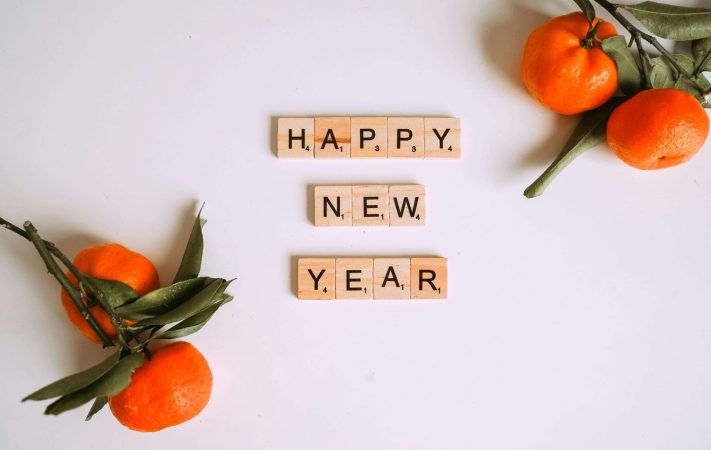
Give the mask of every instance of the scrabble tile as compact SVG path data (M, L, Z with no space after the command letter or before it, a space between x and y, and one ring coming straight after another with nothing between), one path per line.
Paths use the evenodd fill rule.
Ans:
M354 185L352 189L353 213L353 226L388 226L389 222L389 187L386 185Z
M315 122L313 118L278 118L277 145L277 154L279 158L314 158L314 124Z
M443 299L447 297L447 258L411 258L411 299Z
M336 258L336 299L340 300L347 299L373 299L373 258Z
M410 271L410 258L375 258L373 271L374 285L374 299L379 300L397 300L410 299L411 294L410 283L411 272Z
M302 258L298 260L297 297L302 300L334 300L336 294L335 271L335 258Z
M387 158L387 138L388 126L387 117L351 117L351 158Z
M425 187L421 185L394 185L389 187L390 217L390 226L424 226L426 221L426 204Z
M350 117L316 117L314 137L315 143L315 158L350 158L351 138L350 121Z
M425 128L425 158L459 158L461 154L460 134L460 119L456 118L424 118Z
M425 154L424 141L424 119L421 117L388 117L388 158L424 158Z
M316 186L314 189L314 224L318 227L352 226L352 186Z

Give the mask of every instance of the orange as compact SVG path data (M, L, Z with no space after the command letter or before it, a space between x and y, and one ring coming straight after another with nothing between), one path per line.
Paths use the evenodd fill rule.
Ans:
M208 363L200 352L188 342L176 342L155 351L150 359L146 360L133 374L130 384L123 391L109 399L111 411L120 423L134 431L152 432L183 423L199 414L207 404L210 398L212 386L212 376Z
M702 106L692 95L675 88L663 88L642 91L623 103L614 110L608 122L607 131L607 141L609 146L618 157L631 166L645 170L666 168L680 164L692 158L702 147L709 133L709 118Z
M524 84L533 97L545 106L559 113L569 115L597 108L607 102L617 90L617 67L615 61L602 51L599 41L618 34L611 23L603 22L598 28L594 38L586 39L590 26L582 11L566 15L554 18L533 31L527 40L524 51L521 72Z
M89 247L81 251L72 262L79 271L87 275L97 278L123 282L142 295L159 288L159 279L157 271L151 262L145 257L118 244L113 243ZM92 341L100 343L100 338L87 323L66 292L62 288L61 295L61 302L70 321L83 335ZM99 305L89 308L92 314L106 334L113 339L116 337L116 331L112 324L109 316ZM78 285L77 279L70 273L66 273L73 285Z

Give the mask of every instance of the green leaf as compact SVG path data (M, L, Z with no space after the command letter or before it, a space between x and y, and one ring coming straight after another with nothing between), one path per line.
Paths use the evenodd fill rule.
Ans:
M76 374L68 376L46 386L22 399L22 401L31 400L44 400L69 394L79 390L89 385L97 380L107 373L119 362L120 356L120 352L116 352L97 365Z
M91 282L103 295L105 300L112 308L116 308L136 299L140 296L135 290L123 282L96 278L85 275Z
M116 310L121 316L127 319L136 321L145 319L160 314L164 313L181 304L199 292L216 279L207 277L200 277L185 280L166 287L155 290L141 297L135 301L118 308Z
M628 97L613 97L608 103L594 110L584 113L580 122L558 156L539 178L532 183L523 193L528 199L541 195L553 179L576 158L584 152L604 142L605 138L607 121L615 108L625 101Z
M594 7L590 1L591 0L574 0L575 2L580 8L583 12L588 22L588 23L592 25L592 23L596 16Z
M195 295L181 304L163 314L154 317L139 321L139 325L145 326L164 325L181 321L203 310L218 300L230 282L223 279L215 279L199 292Z
M172 339L181 338L199 331L211 318L219 308L233 299L233 297L228 295L223 295L222 299L208 307L204 309L200 312L180 322L169 329L165 332L156 337L156 339Z
M711 37L697 40L692 42L692 53L694 57L695 66L694 73L698 75L704 72L711 72Z
M629 12L654 34L660 37L677 41L687 41L711 37L711 9L685 7L648 1L633 5L619 5Z
M627 44L625 37L618 35L603 40L602 45L603 51L609 56L615 60L618 71L618 86L626 95L630 96L639 91L641 82L641 75L639 67Z
M117 394L127 387L130 382L133 371L143 363L144 357L144 353L134 353L122 359L107 373L91 384L77 391L62 397L48 406L44 413L48 415L57 415L80 406L98 397L109 397Z
M662 88L673 87L676 81L674 68L672 67L664 57L660 56L650 59L651 68L650 73L650 82L653 88ZM690 72L693 72L694 61L689 56L682 54L674 54L674 59L678 62L681 67Z
M92 419L94 415L100 411L108 402L108 397L104 396L100 396L95 399L85 420L88 421Z
M694 83L683 77L676 77L674 68L662 57L651 58L650 82L653 88L667 88L674 87L684 91L692 95L706 108L710 108L711 104L706 100L703 92L711 88L711 84L702 73L694 77L694 81L703 89L700 90ZM677 54L673 57L682 67L690 73L693 73L695 63L689 56L682 54Z
M173 282L177 282L198 277L201 267L201 263L204 244L203 239L202 228L206 222L201 217L202 207L196 218L180 265Z

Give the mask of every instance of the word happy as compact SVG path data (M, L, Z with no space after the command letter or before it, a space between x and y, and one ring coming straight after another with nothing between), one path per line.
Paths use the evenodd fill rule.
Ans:
M459 158L461 153L460 136L460 120L456 118L410 117L317 117L313 118L278 118L277 152L278 158L419 158L443 158L454 159Z

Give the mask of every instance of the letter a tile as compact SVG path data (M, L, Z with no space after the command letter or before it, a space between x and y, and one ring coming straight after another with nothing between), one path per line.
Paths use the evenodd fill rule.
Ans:
M350 117L315 117L315 157L318 158L350 158L351 154L351 142Z
M410 258L374 258L374 299L379 300L409 300L411 295L410 272Z

